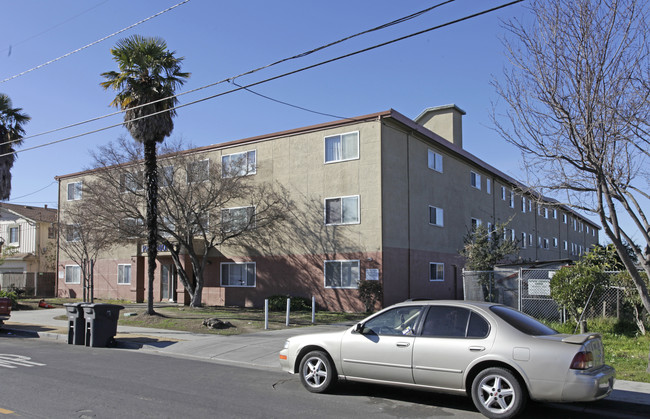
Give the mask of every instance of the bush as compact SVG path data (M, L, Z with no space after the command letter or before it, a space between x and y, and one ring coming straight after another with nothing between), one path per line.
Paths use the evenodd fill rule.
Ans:
M358 289L359 293L359 297L363 303L367 313L374 311L377 302L381 302L383 295L383 291L382 284L378 281L360 281Z
M16 308L17 302L17 293L14 291L10 291L0 290L0 297L10 298L12 302L12 307Z
M599 300L600 297L609 283L608 277L599 267L587 266L580 264L573 265L575 266L564 267L555 273L550 282L551 292L551 297L559 304L565 306L568 314L577 322L588 301L592 304Z
M287 302L286 302L287 298L291 298L290 307L290 311L311 311L311 299L304 297L295 297L284 295L275 295L268 298L269 302L269 311L286 311Z

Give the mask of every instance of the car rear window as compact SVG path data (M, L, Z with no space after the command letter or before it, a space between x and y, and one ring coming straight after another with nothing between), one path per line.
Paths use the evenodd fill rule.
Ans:
M535 319L510 307L504 306L491 306L490 310L509 324L518 330L526 334L534 336L552 335L558 333L558 332Z

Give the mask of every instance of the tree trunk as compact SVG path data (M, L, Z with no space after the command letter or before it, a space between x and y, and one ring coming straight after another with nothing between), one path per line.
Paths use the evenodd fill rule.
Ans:
M153 288L155 276L157 251L157 206L158 190L157 175L156 142L150 140L144 142L145 172L146 191L147 201L147 208L146 213L148 270L148 297L147 314L151 315L155 314L153 305L154 301L154 295Z

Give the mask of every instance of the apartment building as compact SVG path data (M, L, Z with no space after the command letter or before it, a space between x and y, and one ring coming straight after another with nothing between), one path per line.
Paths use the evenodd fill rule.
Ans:
M227 165L235 157L246 161L249 175L259 180L276 182L287 188L296 207L284 225L277 228L278 243L264 248L222 246L209 253L203 302L209 305L261 306L265 298L274 295L315 296L319 306L333 310L363 310L357 289L360 281L381 281L384 289L384 306L409 298L463 298L461 271L465 261L458 255L467 232L478 223L494 224L508 222L507 235L520 243L520 259L535 261L577 258L592 245L598 243L598 226L568 208L557 205L555 201L531 195L521 183L464 150L462 144L462 117L466 113L454 105L426 109L414 121L393 110L199 148L188 152L204 154L206 161ZM95 268L95 295L139 301L144 300L147 258L141 242L120 246L100 255ZM187 301L183 287L178 283L170 256L161 247L154 293L160 300ZM60 205L83 199L83 181L93 175L90 171L58 176ZM62 253L59 257L59 295L81 295L77 267Z

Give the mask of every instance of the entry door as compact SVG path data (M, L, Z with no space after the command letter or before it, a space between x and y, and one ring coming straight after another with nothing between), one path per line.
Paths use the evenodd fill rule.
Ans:
M161 267L161 299L164 301L174 301L174 291L175 280L174 269L173 265L167 265L163 264Z

